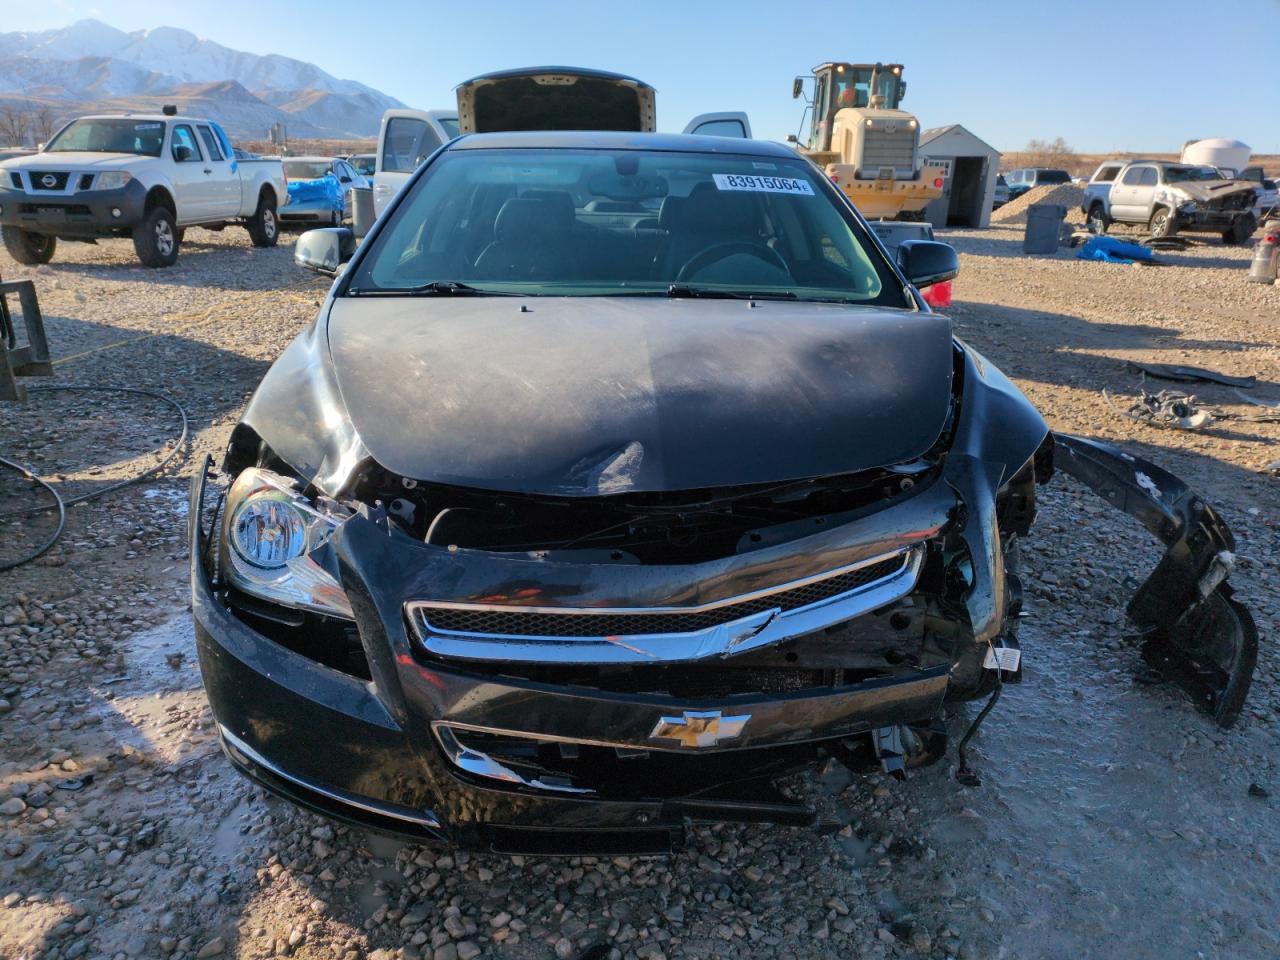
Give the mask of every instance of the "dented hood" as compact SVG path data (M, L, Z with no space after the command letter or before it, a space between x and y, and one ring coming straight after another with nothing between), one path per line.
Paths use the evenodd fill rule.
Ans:
M655 130L655 91L650 85L631 77L607 71L574 67L545 66L507 70L483 75L466 81L456 88L460 134L536 130L596 130L650 132Z
M364 298L337 298L308 358L291 348L269 373L244 418L277 453L330 490L342 486L357 461L367 455L395 474L421 480L480 488L572 496L730 486L845 473L917 457L934 444L951 403L952 349L950 322L940 315L899 310L802 303L611 298Z
M1253 191L1260 185L1251 181L1235 180L1211 180L1209 181L1179 181L1169 184L1170 187L1198 202L1205 202L1246 191Z

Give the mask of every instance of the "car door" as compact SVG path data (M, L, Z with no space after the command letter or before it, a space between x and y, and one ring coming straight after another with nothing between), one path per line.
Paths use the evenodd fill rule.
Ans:
M682 131L684 134L749 139L753 138L747 113L742 112L704 113L693 118Z
M175 123L172 128L170 140L171 177L174 189L178 223L200 222L211 218L207 212L213 205L213 188L211 184L211 175L204 172L207 166L206 159L202 152L193 125L186 123Z
M391 110L384 114L379 137L376 170L374 177L374 205L376 214L380 215L413 171L441 145L442 141L429 122L429 116L425 111Z
M241 211L241 186L239 174L232 167L232 158L226 156L212 128L206 124L198 124L197 129L206 158L203 171L207 179L209 207L206 211L207 217L235 217Z
M1145 222L1150 218L1154 205L1159 183L1158 169L1153 166L1146 166L1141 169L1140 179L1135 189L1134 210L1134 220Z
M336 160L333 166L333 171L338 180L339 186L343 200L343 219L351 219L353 208L352 190L359 185L361 179L346 161Z
M1142 218L1137 208L1143 166L1129 166L1112 185L1109 196L1109 213L1113 220L1131 221Z

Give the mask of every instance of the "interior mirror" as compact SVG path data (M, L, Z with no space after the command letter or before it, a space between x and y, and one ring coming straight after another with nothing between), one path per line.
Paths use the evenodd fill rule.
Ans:
M189 146L185 145L177 145L174 150L174 154L176 162L187 162L191 160L193 156L193 152Z
M936 241L906 240L898 245L896 257L899 268L909 281L919 289L955 278L959 270L958 256L954 248L948 244Z
M349 261L355 252L356 239L352 229L341 227L316 229L302 233L296 241L294 259L297 264L316 273L328 276L335 276L343 264Z
M803 88L804 78L798 76L793 79L793 99L797 99L800 98L803 92Z

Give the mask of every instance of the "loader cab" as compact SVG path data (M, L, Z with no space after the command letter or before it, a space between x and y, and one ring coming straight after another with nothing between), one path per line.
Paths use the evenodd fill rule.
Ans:
M813 69L813 97L810 103L810 126L806 143L810 152L831 150L831 135L835 113L846 108L880 110L897 110L905 94L906 84L902 77L903 66L899 64L853 64L827 62ZM804 77L797 78L792 91L797 98L803 93Z

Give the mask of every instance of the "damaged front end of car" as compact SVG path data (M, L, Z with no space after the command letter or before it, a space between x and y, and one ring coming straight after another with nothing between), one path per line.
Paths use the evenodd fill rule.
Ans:
M662 852L672 848L690 821L725 820L810 824L815 813L774 786L779 778L827 755L897 773L945 753L944 704L981 697L1019 676L1017 627L1023 589L1016 548L1033 526L1037 488L1060 469L1137 519L1168 546L1165 557L1128 607L1150 662L1179 681L1219 724L1230 725L1243 703L1256 654L1256 632L1226 582L1233 550L1230 532L1203 501L1155 466L1094 441L1055 435L1012 383L975 351L957 342L952 350L951 401L942 430L925 453L906 462L806 480L689 490L620 491L588 496L475 489L392 472L370 455L339 405L323 363L307 365L305 339L277 367L307 371L287 382L298 411L307 392L333 415L323 427L268 417L257 399L236 431L221 471L201 470L194 479L190 514L194 608L201 665L224 747L236 767L271 790L327 815L377 831L510 853ZM322 430L324 440L299 456L298 432Z

